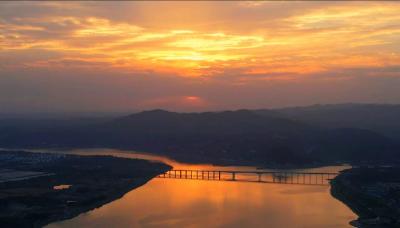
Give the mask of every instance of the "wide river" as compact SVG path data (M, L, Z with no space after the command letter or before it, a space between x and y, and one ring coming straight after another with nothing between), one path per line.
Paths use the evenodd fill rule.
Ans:
M323 186L315 186L284 184L241 182L237 181L214 181L160 178L154 178L144 185L127 193L119 199L71 219L50 224L47 228L74 227L199 227L269 227L273 228L288 227L351 227L348 222L358 217L342 203L331 196L329 185ZM111 155L120 157L139 158L161 161L171 165L176 169L231 170L256 170L256 167L221 167L204 164L198 165L180 163L167 158L129 151L123 151L111 149L69 150L67 153L86 155ZM347 168L347 166L333 166L313 169L295 170L303 172L335 172Z

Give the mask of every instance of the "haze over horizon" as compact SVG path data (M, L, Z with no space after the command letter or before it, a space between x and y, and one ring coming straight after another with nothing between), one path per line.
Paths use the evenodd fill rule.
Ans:
M400 103L400 9L399 2L199 2L3 2L0 12L0 111L11 113L46 112L120 112L159 109L178 111L195 111L251 109L338 103Z

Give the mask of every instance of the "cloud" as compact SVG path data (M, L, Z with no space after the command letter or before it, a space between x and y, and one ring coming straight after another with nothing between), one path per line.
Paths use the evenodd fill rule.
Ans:
M400 96L393 88L399 83L400 48L399 44L400 34L400 4L396 2L289 2L84 2L7 2L2 5L0 16L0 87L2 95L0 105L16 110L45 109L72 110L142 109L160 107L187 110L275 106L282 105L350 101L397 101ZM376 93L372 96L370 88L375 88ZM378 94L380 89L387 91Z
M353 65L357 58L365 64L382 64L393 57L392 52L400 32L400 25L392 22L400 19L396 11L400 4L343 4L339 5L313 4L307 8L300 4L298 8L307 9L299 13L297 7L289 8L290 15L284 17L273 14L272 18L268 17L261 24L257 24L248 32L234 32L234 28L227 31L216 29L212 26L208 28L197 28L196 24L183 28L168 25L172 29L156 29L158 22L153 21L151 25L145 25L143 20L129 21L116 20L113 16L107 17L98 17L102 12L104 4L81 4L66 5L73 9L80 8L82 16L67 10L63 14L54 15L49 11L36 18L5 15L0 25L4 34L2 38L3 50L28 50L33 49L58 51L66 59L78 59L82 61L106 62L120 70L121 66L135 68L140 67L144 70L171 72L183 76L211 76L209 69L237 67L238 63L252 72L284 72L311 73L333 67L332 63L339 62L343 65ZM223 14L225 23L235 28L240 20L224 14L241 10L244 21L252 18L253 10L243 10L240 5L225 4L216 4L217 7L228 6ZM255 4L257 9L269 10L277 8L283 4ZM138 4L132 4L147 10L158 8L152 4ZM199 4L199 10L205 12L210 9L207 4ZM61 4L44 4L45 7L59 9ZM131 8L129 4L114 4L120 9L124 6ZM379 19L366 23L368 18L378 17ZM181 4L182 9L187 9L188 4ZM93 15L84 15L84 12L92 12ZM203 22L208 22L208 18L203 18ZM262 24L269 20L273 23ZM28 64L35 67L39 64ZM11 4L12 8L19 5ZM59 59L48 62L62 61ZM376 54L378 48L380 53ZM168 12L167 16L172 17Z

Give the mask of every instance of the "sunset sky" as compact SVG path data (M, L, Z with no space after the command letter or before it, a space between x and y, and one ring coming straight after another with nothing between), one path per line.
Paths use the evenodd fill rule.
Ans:
M331 1L297 2L161 2L0 2L0 102L1 112L116 112L160 108L178 111L197 111L248 108L265 108L322 103L344 103L351 102L374 103L400 103L400 2L335 2Z

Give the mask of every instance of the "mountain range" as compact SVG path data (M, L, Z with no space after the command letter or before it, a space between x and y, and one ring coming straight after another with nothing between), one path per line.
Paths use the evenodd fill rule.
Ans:
M101 147L138 150L166 155L181 161L194 162L209 162L219 164L283 165L292 165L303 166L330 163L393 163L400 159L400 124L398 120L400 113L400 105L383 105L343 104L341 105L320 105L277 109L225 111L221 112L179 113L162 110L151 110L115 118L59 120L21 121L0 121L0 147L39 148L97 148Z

